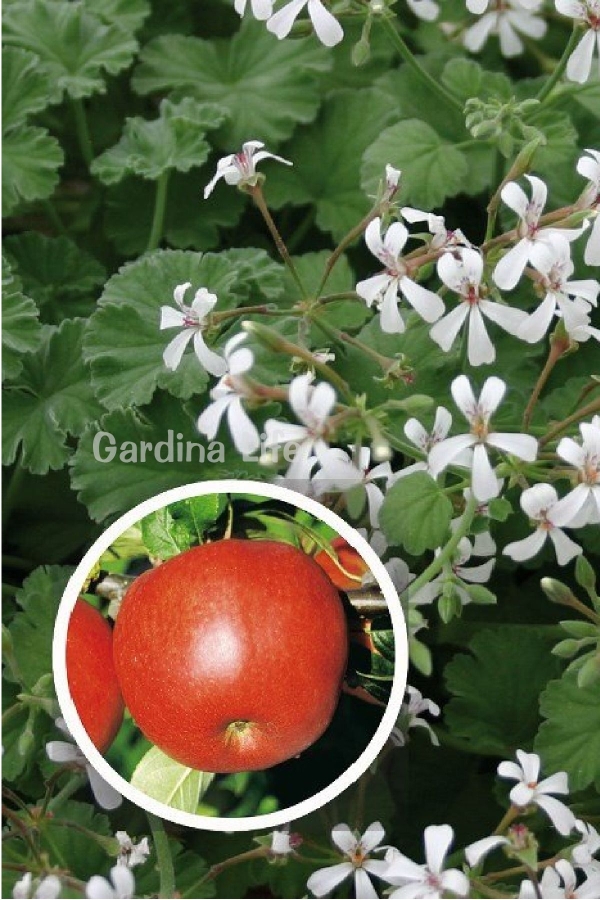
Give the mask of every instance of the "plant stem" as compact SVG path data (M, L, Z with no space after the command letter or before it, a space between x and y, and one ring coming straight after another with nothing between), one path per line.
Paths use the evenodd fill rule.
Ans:
M159 177L156 184L156 190L153 217L150 234L147 247L147 252L151 251L157 248L163 236L165 212L166 212L167 193L171 170L167 168Z
M296 269L287 247L271 215L265 200L261 185L257 184L248 189L270 232L279 253L298 287L303 298L307 299L307 293Z
M95 155L92 141L89 129L85 110L82 99L78 98L73 98L71 102L75 120L76 132L82 157L88 168L89 168Z
M160 883L159 886L159 896L162 898L174 898L176 889L174 868L168 838L165 831L163 821L156 816L148 812L147 816L150 826L156 852Z
M538 94L536 99L543 103L547 99L565 71L569 58L579 36L580 32L577 26L575 25L560 60L552 73Z
M378 202L361 221L345 235L336 247L327 261L325 270L316 293L316 298L321 298L321 294L330 275L337 262L347 247L355 241L359 236L363 234L369 224L380 213L380 205Z
M524 431L528 431L532 415L536 404L542 391L559 359L569 348L571 343L567 334L563 335L554 334L550 340L550 348L546 362L538 378L523 414L522 425Z
M495 830L494 829L493 835L502 835L519 815L520 811L518 807L511 805L503 817Z
M462 115L463 111L463 104L447 90L431 75L423 68L414 55L401 36L390 18L387 17L382 20L389 36L395 48L405 61L419 76L428 86L433 93L445 104L449 104Z
M451 560L461 540L468 532L478 506L478 502L475 497L471 496L466 505L458 526L441 552L433 560L430 564L409 586L405 592L410 600L423 586L427 584L441 571L445 564Z
M59 235L66 236L68 232L51 200L44 200L42 205L50 221Z
M544 436L539 442L539 446L541 447L552 441L558 435L565 430L571 425L590 415L600 412L600 398L597 398L559 423Z
M199 883L200 884L213 880L226 869L230 867L244 862L267 857L270 849L266 846L260 846L258 847L229 858L219 863L213 865Z
M488 213L484 243L490 240L493 236L500 200L500 193L504 184L503 173L503 156L497 148L494 154L494 161L493 184L497 185L497 188L487 207L487 213Z
M72 775L63 787L50 801L47 806L48 811L54 812L82 786L84 782L84 779L82 775L77 773Z
M4 529L7 525L11 514L17 501L26 471L22 464L21 454L19 453L15 460L13 470L6 489L3 495L3 502L2 507L3 509Z

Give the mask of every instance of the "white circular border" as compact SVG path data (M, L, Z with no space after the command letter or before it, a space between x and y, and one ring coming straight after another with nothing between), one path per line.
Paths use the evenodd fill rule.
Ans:
M405 621L399 598L389 575L382 562L368 543L355 529L336 514L319 503L292 490L268 483L248 480L225 479L193 483L163 492L140 504L121 517L104 532L87 552L71 577L63 595L56 620L53 639L53 667L57 696L66 724L85 756L102 777L131 802L160 817L184 826L214 831L239 832L277 827L309 814L335 798L357 780L374 761L386 742L397 720L405 691L408 665L408 645ZM241 818L209 817L180 811L151 798L129 783L110 766L93 744L82 725L69 692L66 671L66 642L69 619L87 576L98 559L123 532L145 516L171 503L190 497L217 493L252 493L283 501L307 512L329 525L350 543L367 562L379 585L387 603L392 622L395 642L395 667L391 695L382 719L371 741L355 762L327 787L302 802L273 813Z

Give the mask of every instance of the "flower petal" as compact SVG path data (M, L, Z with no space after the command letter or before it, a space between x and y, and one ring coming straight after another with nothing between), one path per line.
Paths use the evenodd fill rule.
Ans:
M280 40L288 36L298 15L306 5L307 0L289 0L291 1L275 13L267 22L266 27L272 33Z
M377 821L368 826L360 840L361 847L366 855L370 853L381 844L385 836L385 830L381 822Z
M468 352L469 363L474 366L492 363L495 359L496 355L494 345L490 339L480 311L477 306L471 306L469 313Z
M572 53L567 63L566 74L569 80L582 84L588 80L591 69L594 50L596 42L596 33L590 28L584 35L577 46Z
M163 360L165 364L171 371L175 371L180 364L185 350L194 333L193 329L187 328L174 337L165 348L163 352Z
M491 432L486 439L488 444L528 462L534 462L537 456L538 444L537 439L529 435L514 433Z
M504 547L503 553L518 562L532 558L538 553L545 543L547 535L547 531L539 528L527 537L519 541L510 543Z
M442 872L445 859L454 837L453 830L449 824L437 826L433 825L426 827L424 832L425 856L428 868L433 873L438 874Z
M470 867L474 867L478 865L482 859L499 846L506 845L510 843L506 837L500 836L491 836L482 839L471 844L465 848L465 856Z
M469 313L469 309L467 305L461 302L457 307L445 315L434 324L430 330L430 336L444 352L448 352L451 348Z
M332 890L346 878L353 873L354 868L350 862L344 862L339 864L320 869L312 873L308 879L307 884L307 888L317 897L323 897Z
M436 321L444 312L444 304L440 297L431 291L424 288L405 275L400 281L400 288L406 299L426 322L430 323Z
M365 900L377 900L378 896L377 892L373 886L369 877L364 868L360 867L360 868L355 869L355 896L358 898L365 898Z
M544 795L536 797L536 803L548 816L556 829L561 835L566 836L574 829L576 820L574 815L568 807L562 802L553 797Z
M340 823L333 828L331 834L331 838L334 844L345 854L351 854L356 850L358 843L357 839L353 831L344 823Z
M465 434L452 437L442 441L433 446L429 454L428 461L429 467L433 477L437 477L440 472L453 462L456 457L466 449L473 446L476 442L476 438L470 434Z
M562 529L558 528L552 528L549 532L549 536L554 546L558 564L562 566L568 564L570 561L583 552L582 547L568 537Z
M206 344L200 330L196 330L193 337L195 353L198 359L207 372L217 377L223 376L227 370L227 364L224 358L209 348Z
M531 240L523 238L502 257L495 267L492 277L496 284L503 290L512 290L518 283L522 275L528 260L531 246Z
M308 5L308 11L318 39L327 47L332 47L342 41L344 34L342 27L334 16L328 11L320 0L309 0Z

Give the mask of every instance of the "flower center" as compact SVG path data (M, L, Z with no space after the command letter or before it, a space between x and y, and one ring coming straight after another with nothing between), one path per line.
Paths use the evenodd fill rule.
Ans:
M600 458L597 454L589 453L586 457L584 464L580 472L580 482L593 485L600 483Z

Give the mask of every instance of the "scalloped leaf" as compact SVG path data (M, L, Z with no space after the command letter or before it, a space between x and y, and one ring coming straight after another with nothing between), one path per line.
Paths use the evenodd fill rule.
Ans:
M2 94L3 128L5 132L9 129L25 121L29 116L41 111L60 100L60 91L55 90L40 65L39 59L35 54L20 48L7 46L2 49Z
M202 165L206 160L210 149L205 137L206 132L220 126L227 116L217 105L200 103L189 97L177 103L164 99L160 104L158 118L150 121L137 117L127 119L119 142L94 160L90 170L105 184L115 184L128 175L137 175L150 180L158 179L165 171L172 170L187 172L192 168Z
M600 708L598 682L581 688L577 681L577 671L567 671L561 678L550 682L540 698L540 711L545 720L539 730L535 743L535 751L540 754L549 772L563 770L568 772L570 791L580 791L593 784L600 791Z
M34 301L21 292L21 283L14 275L9 264L3 256L2 263L2 284L3 292L2 315L2 378L14 379L21 372L23 364L21 356L36 350L40 344L42 335L39 320L39 311Z
M2 215L9 215L23 202L45 199L51 196L59 180L58 170L64 161L64 154L57 140L44 129L34 126L22 125L13 129L3 137L2 178Z
M418 472L402 478L388 491L380 511L380 525L385 535L391 543L404 546L409 553L420 556L425 550L434 550L443 544L449 528L452 515L452 504L438 483L426 472Z
M416 119L408 119L386 129L380 134L366 151L363 157L362 178L363 189L370 194L374 194L387 162L402 171L402 201L427 210L441 206L446 198L454 196L459 192L469 171L469 167L465 154L450 142L444 139L426 122Z
M59 328L44 327L40 349L36 356L25 356L17 385L8 387L5 392L3 418L4 427L3 444L3 460L6 465L13 462L21 449L22 465L34 474L44 474L50 469L59 469L64 465L70 453L67 443L68 435L80 435L90 420L101 414L102 409L95 397L91 386L89 368L82 358L81 345L85 322L80 319L64 321Z
M138 47L137 41L118 25L107 25L89 11L84 4L62 0L18 0L7 7L4 19L4 39L7 44L29 50L39 57L49 83L74 98L83 98L106 90L104 73L115 75L131 64Z
M230 115L227 122L216 134L217 145L231 152L250 139L278 142L290 136L296 124L310 122L316 114L319 103L317 73L328 71L332 63L326 52L312 40L280 41L268 32L263 25L246 18L239 31L229 40L206 41L199 38L173 34L161 36L147 44L140 56L141 62L133 76L133 88L141 94L177 91L179 96L194 96L201 100L215 102Z
M5 249L18 268L25 290L37 299L43 318L54 323L80 315L87 315L91 310L96 289L106 280L106 270L92 255L81 249L71 240L65 236L51 237L33 231L9 236L5 239Z
M365 215L372 203L360 190L360 167L362 155L396 115L393 105L382 91L374 90L356 91L339 91L329 97L322 108L318 120L309 128L299 132L283 150L282 155L294 161L293 167L282 169L268 186L268 198L270 203L277 208L289 203L316 205L316 222L322 230L331 232L338 240ZM379 171L379 180L384 177L385 162Z
M127 32L134 33L140 28L150 13L151 9L148 0L83 0L85 7L108 25L115 24Z

